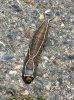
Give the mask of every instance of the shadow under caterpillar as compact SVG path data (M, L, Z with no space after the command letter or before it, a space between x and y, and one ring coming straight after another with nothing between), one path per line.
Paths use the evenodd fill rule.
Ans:
M27 84L30 84L36 76L38 63L38 58L41 53L41 49L46 38L48 32L49 22L49 21L53 20L53 18L48 21L47 20L42 23L40 27L36 30L31 43L29 47L27 55L24 62L22 73L22 77L23 81Z

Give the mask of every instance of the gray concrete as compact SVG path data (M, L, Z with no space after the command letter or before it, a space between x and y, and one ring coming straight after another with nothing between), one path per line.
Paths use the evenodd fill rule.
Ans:
M74 0L0 0L0 100L74 100ZM39 62L37 77L35 79L30 85L26 85L22 80L21 75L22 68L23 66L23 62L27 53L28 47L29 44L31 40L35 30L37 29L42 22L42 20L45 15L45 19L48 19L54 16L56 16L56 18L50 23L51 27L49 29L47 40L44 47L41 55L41 59Z

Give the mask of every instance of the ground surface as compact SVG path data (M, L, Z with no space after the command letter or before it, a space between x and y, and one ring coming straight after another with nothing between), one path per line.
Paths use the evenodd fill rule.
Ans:
M0 0L0 100L74 100L74 0ZM23 65L23 60L25 59L30 41L31 40L35 30L37 29L42 22L43 19L47 19L53 17L51 16L56 16L56 18L49 24L53 27L50 27L47 40L44 47L43 51L41 55L41 59L39 63L37 76L33 82L29 85L27 85L22 81L21 74L22 69Z

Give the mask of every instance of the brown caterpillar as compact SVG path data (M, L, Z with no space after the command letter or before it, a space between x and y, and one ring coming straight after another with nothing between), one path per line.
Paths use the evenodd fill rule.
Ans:
M27 55L24 62L22 73L22 77L23 81L27 84L30 84L36 76L38 63L38 58L41 52L40 52L44 42L46 38L48 32L46 31L48 31L49 21L44 21L38 29L36 30L34 35L30 46L29 47ZM50 19L51 20L54 18Z

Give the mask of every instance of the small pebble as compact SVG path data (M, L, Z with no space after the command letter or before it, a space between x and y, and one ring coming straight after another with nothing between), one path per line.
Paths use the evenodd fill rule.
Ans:
M17 73L17 71L10 71L9 74L11 74L12 76L12 74L16 75Z
M61 25L61 28L64 28L65 26L63 22Z
M19 18L15 16L13 17L12 18L13 22L16 22L18 19Z
M49 14L47 13L51 12L51 9L47 9L45 12L45 14Z
M40 14L39 19L40 20L42 20L40 21L44 20L44 15L42 14Z
M59 66L63 63L59 60L61 59L58 59L54 61L54 65L55 64Z
M0 44L4 46L5 48L5 43L1 41L0 40Z
M33 23L32 22L31 27L34 29L36 29L36 25Z
M21 65L17 65L13 68L16 69L20 69L21 67Z
M46 72L43 76L44 78L48 77L48 74Z
M48 57L44 56L43 59L48 61L50 59Z
M17 36L17 40L20 40L22 38L19 36Z
M51 84L51 82L49 82L45 87L46 90L50 90Z
M59 82L57 80L56 84L56 88L59 88Z
M28 96L29 95L29 91L27 90L23 91L21 93L22 96Z
M25 30L21 27L18 27L18 30L22 32Z
M60 20L60 17L59 16L55 16L54 21Z
M49 59L54 60L55 58L55 56L51 56L51 58Z

